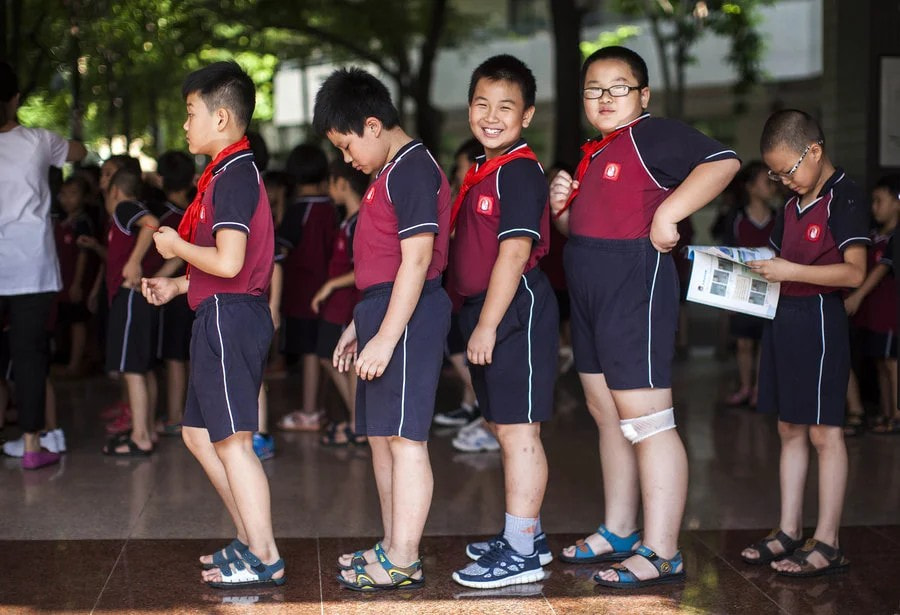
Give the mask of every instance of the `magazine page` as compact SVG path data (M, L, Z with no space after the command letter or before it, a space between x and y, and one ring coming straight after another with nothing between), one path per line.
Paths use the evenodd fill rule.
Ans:
M780 292L780 284L768 281L750 269L745 263L749 261L772 258L775 253L767 248L754 249L700 246L689 246L689 257L693 260L687 300L711 306L770 319L774 318Z

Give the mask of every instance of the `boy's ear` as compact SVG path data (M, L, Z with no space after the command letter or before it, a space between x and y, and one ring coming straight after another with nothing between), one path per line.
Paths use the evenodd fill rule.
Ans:
M223 107L221 107L216 110L215 114L216 118L216 130L220 132L224 131L232 121L233 119L229 110Z
M523 114L523 118L522 123L523 128L527 128L530 124L535 112L535 106L532 105L526 109Z
M378 138L383 130L383 123L378 118L374 117L367 117L364 123L364 137L366 133L368 133L375 138Z
M646 110L649 105L650 99L650 90L649 86L646 86L640 90L640 101L642 109Z

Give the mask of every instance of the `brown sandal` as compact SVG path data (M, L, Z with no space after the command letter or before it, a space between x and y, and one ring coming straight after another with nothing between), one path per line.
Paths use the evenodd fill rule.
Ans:
M850 563L848 559L844 557L841 550L815 539L811 538L801 547L786 559L797 564L802 568L799 572L784 571L778 570L778 574L793 577L811 577L836 573L846 570ZM813 552L817 552L829 562L825 567L817 568L807 560Z
M794 539L779 529L774 529L763 539L747 548L755 549L760 555L756 558L751 558L741 555L741 559L746 563L754 565L765 564L783 559L791 555L794 550L800 547L803 543L802 537L798 539ZM784 551L781 553L773 553L769 547L769 544L774 541L780 543Z

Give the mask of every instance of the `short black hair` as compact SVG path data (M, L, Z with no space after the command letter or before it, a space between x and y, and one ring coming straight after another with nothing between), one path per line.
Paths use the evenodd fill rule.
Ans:
M475 137L468 139L461 144L454 153L454 161L461 155L465 155L470 162L475 162L476 158L484 154L484 147Z
M526 109L534 106L536 95L536 82L533 74L526 64L514 56L506 54L489 57L473 71L470 81L468 93L468 100L471 105L477 83L483 78L492 81L507 81L519 85Z
M365 173L356 169L350 164L345 163L343 160L336 159L331 162L329 170L330 175L333 179L342 178L347 180L354 193L361 198L365 193L370 183L370 177Z
M75 185L81 193L83 202L89 196L91 189L89 182L84 176L73 174L62 182L62 186Z
M285 170L292 175L298 185L315 185L327 180L329 170L327 157L320 146L309 143L297 145L290 153L285 164Z
M279 187L284 189L287 197L290 197L293 191L295 183L294 177L290 173L283 171L266 171L263 176L263 180L266 186L270 186Z
M399 114L391 99L388 89L380 80L360 68L352 67L334 71L323 83L316 95L314 107L313 126L317 133L323 136L332 131L342 134L352 133L361 136L365 128L365 120L369 117L376 117L388 130L399 125Z
M210 111L222 108L228 109L235 117L239 126L244 130L248 127L255 108L255 86L250 78L234 60L216 62L191 73L185 78L182 88L182 94L184 99L194 92L198 95Z
M803 111L795 109L785 109L774 112L768 119L763 129L760 141L761 154L765 154L780 146L786 146L800 154L812 143L819 143L824 149L825 137L820 125L812 116Z
M125 154L117 154L109 157L103 164L110 163L114 164L117 170L127 169L141 177L142 173L140 162L138 159Z
M873 189L884 188L890 193L893 198L900 199L900 174L895 173L880 177L873 187Z
M168 193L189 189L193 184L196 169L193 158L187 153L180 151L167 151L157 159L157 171L162 179L163 190Z
M122 167L115 173L110 181L110 186L116 186L127 198L139 198L142 192L143 184L140 174L136 173L131 169Z
M270 158L268 147L264 139L261 134L255 131L247 131L246 135L254 155L254 161L258 170L262 172L266 171Z
M621 61L628 65L638 82L637 86L642 88L649 86L649 76L646 63L642 57L634 51L625 47L619 46L607 46L599 49L591 54L583 63L581 70L581 82L583 86L589 67L595 62L603 60L616 60Z

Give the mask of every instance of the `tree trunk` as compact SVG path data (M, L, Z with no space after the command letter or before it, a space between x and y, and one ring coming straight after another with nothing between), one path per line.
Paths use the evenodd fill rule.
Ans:
M439 152L441 141L443 114L431 104L430 92L434 71L434 63L444 28L446 19L447 0L433 0L429 27L420 50L420 63L414 84L412 94L416 107L416 132L426 146L435 154Z
M579 147L582 141L581 124L582 111L580 91L582 87L580 80L580 68L582 61L580 48L582 15L574 0L554 0L550 2L552 14L555 60L555 79L554 83L556 99L553 153L549 164L563 163L573 167L578 160Z

